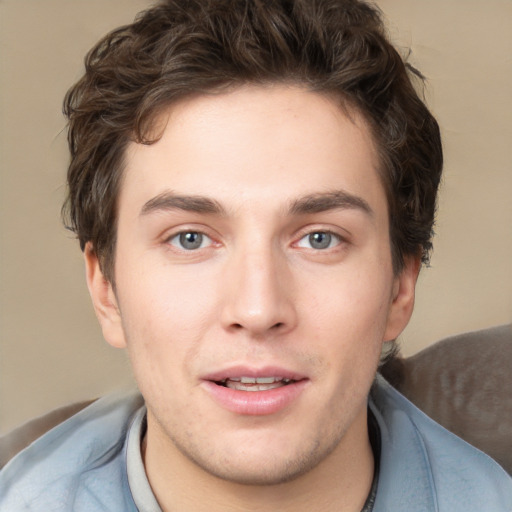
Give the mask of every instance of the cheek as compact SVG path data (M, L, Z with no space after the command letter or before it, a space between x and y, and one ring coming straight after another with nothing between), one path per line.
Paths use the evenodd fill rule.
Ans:
M165 331L177 327L184 333L201 327L215 305L215 288L210 270L198 265L170 265L159 253L154 256L150 255L144 255L139 258L126 259L119 264L119 273L118 286L120 303L124 310L124 317L134 321L133 327L143 327L150 331L161 329Z
M339 361L343 364L356 364L360 360L365 363L365 358L361 357L362 350L371 359L379 356L387 322L391 299L391 273L378 271L378 266L367 266L359 271L347 268L331 274L328 279L309 280L309 286L300 285L300 289L310 289L309 297L303 301L303 310L312 323L316 347L323 347L322 350L331 353L332 361Z
M118 299L128 351L136 377L144 372L144 380L149 378L154 380L165 374L176 374L187 364L186 360L193 360L200 344L211 324L213 318L217 317L215 288L208 285L207 276L155 263L143 266L126 261L119 266Z
M304 309L310 311L308 316L320 318L323 325L342 323L344 325L366 325L371 328L377 319L386 317L390 306L392 291L392 274L367 268L357 269L340 267L337 272L331 272L323 276L317 275L312 278L308 276L303 276L303 282L298 285L298 289L308 291L302 302L308 306Z

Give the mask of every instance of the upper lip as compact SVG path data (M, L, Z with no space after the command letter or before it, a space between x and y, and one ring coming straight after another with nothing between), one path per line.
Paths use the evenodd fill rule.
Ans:
M202 376L202 380L218 382L233 378L248 377L258 378L265 377L276 377L296 381L308 378L303 373L277 366L271 366L259 367L242 365L238 365L212 372Z

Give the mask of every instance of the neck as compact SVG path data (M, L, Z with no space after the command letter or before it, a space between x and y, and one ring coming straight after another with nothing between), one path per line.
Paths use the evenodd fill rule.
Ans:
M366 409L345 434L342 440L329 455L314 468L290 481L273 485L247 485L218 478L197 465L177 449L167 436L158 435L158 429L150 430L151 423L148 417L148 432L143 444L143 459L149 481L156 498L164 512L175 510L186 512L267 512L272 509L287 512L335 512L360 512L370 491L374 472L374 459L368 435Z

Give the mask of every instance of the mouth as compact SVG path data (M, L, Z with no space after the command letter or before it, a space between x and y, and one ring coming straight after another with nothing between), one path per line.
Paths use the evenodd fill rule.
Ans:
M234 377L226 378L220 381L214 381L217 385L236 390L241 391L255 392L260 391L268 391L286 386L297 381L295 380L283 377L252 377L243 376L239 377Z
M245 367L239 367L206 376L202 381L202 387L212 399L216 403L226 410L242 415L270 415L286 409L296 403L310 381L303 375L296 374L283 369L275 368L257 369Z

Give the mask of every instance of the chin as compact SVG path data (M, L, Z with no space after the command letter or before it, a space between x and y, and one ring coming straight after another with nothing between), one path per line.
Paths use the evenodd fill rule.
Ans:
M211 464L202 468L215 477L228 482L246 486L273 486L283 484L295 480L315 467L319 462L319 460L304 459L305 460L288 460L272 461L263 465L251 463L245 461L238 463L234 462L224 465L220 464L215 466Z
M233 444L223 451L219 446L216 451L217 456L209 458L199 456L193 453L182 451L194 464L211 475L222 480L240 485L253 486L272 486L290 482L313 470L333 452L340 442L342 434L321 439L310 439L308 443L304 438L297 443L295 447L288 446L288 451L284 446L280 447L271 442L254 444L248 449L235 449L241 444Z

